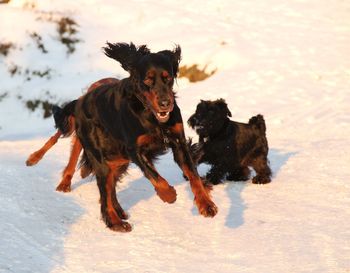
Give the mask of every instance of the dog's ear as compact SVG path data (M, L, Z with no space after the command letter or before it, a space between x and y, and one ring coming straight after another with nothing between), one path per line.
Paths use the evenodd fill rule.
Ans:
M227 104L225 100L221 98L222 99L219 99L215 102L218 107L224 111L225 111L225 114L230 117L232 117L232 115L229 109L228 108Z
M173 51L168 50L164 50L157 53L160 53L166 55L170 60L172 65L173 71L173 75L176 79L179 69L179 64L181 60L181 49L179 45L176 45Z
M150 51L147 47L146 45L142 45L138 47L137 47L132 43L129 44L125 43L116 43L114 44L107 42L107 46L103 48L104 54L109 57L117 61L121 64L122 68L130 73L133 69L138 61L141 57L150 53Z

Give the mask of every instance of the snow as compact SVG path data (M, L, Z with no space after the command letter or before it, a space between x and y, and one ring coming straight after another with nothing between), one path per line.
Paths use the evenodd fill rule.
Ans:
M350 109L350 60L349 56L350 32L350 1L305 0L219 1L123 1L13 0L8 4L0 6L0 42L11 41L17 45L6 57L0 55L1 94L8 93L0 102L0 272L229 272L266 273L289 272L350 273L350 167ZM157 164L158 171L176 188L179 199L172 205L163 203L138 168L132 165L128 174L116 188L121 205L130 215L133 231L125 235L108 230L100 219L98 192L94 178L81 179L77 173L73 180L73 192L64 194L54 191L67 160L70 143L69 139L61 139L36 167L27 168L24 163L28 155L43 144L54 131L52 118L43 120L41 111L31 112L24 107L24 100L40 98L48 91L61 103L79 97L93 81L110 76L123 77L127 74L113 61L103 56L101 48L107 40L113 42L125 41L148 45L154 51L173 48L175 44L180 44L183 52L182 64L208 66L208 70L218 69L213 76L202 82L190 83L185 79L177 80L178 101L185 121L192 114L199 99L225 98L235 120L244 122L257 113L264 114L270 148L269 157L274 175L272 183L265 185L254 185L250 182L225 183L214 187L212 196L219 209L218 215L211 220L198 215L190 188L169 153L162 157ZM55 22L36 19L50 13L53 17L70 16L79 24L77 38L82 40L73 54L67 55L65 47L58 42ZM51 79L34 77L28 82L23 74L11 77L7 70L14 64L33 70L52 69ZM43 55L29 36L33 32L40 34L49 53ZM186 127L186 134L193 137L195 133ZM200 173L204 174L208 166L200 166Z

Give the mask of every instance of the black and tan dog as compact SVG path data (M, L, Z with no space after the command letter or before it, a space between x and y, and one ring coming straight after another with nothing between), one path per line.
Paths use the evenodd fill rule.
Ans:
M68 127L70 128L72 136L72 146L68 162L62 174L62 178L59 184L56 188L57 191L67 192L71 192L71 181L76 169L76 168L82 148L81 144L75 133L75 126L74 115L72 114L68 119ZM26 166L32 166L37 164L52 147L56 144L58 140L62 135L61 129L57 129L54 135L49 138L41 148L30 154L30 155L26 161ZM95 82L88 87L87 93L95 91L98 87L119 82L119 80L115 78L105 78ZM81 168L81 177L84 178L88 176L92 172L91 167L86 164ZM55 108L58 112L60 109L54 106L52 111L55 112Z
M95 173L100 194L101 209L102 217L108 227L113 230L126 232L131 230L130 224L126 222L127 216L117 200L115 188L116 182L125 174L130 162L136 163L151 182L160 198L165 202L172 203L176 201L176 191L164 178L159 175L153 164L153 160L159 155L163 154L168 148L172 149L175 160L189 180L196 204L200 213L207 217L213 217L217 212L217 208L211 199L198 174L188 149L186 142L180 109L176 103L173 87L177 74L182 51L178 45L173 51L165 50L152 54L146 46L137 47L133 44L118 43L114 44L109 43L104 49L107 56L118 61L124 69L130 73L129 77L119 81L105 84L88 93L77 100L71 102L62 109L56 108L54 113L56 124L60 132L66 136L70 135L74 130L83 149L83 163L86 169ZM70 119L74 117L74 129Z
M196 164L205 163L210 164L211 168L206 175L206 180L213 184L218 184L225 178L232 181L244 181L249 179L250 171L248 167L250 166L255 170L256 174L252 181L257 184L263 184L271 182L271 172L267 156L268 152L268 143L266 137L266 126L262 115L258 115L251 118L247 124L236 122L230 120L231 114L224 99L220 99L215 101L201 101L197 106L196 112L189 118L188 122L189 126L193 128L199 136L199 142L191 145L191 150Z

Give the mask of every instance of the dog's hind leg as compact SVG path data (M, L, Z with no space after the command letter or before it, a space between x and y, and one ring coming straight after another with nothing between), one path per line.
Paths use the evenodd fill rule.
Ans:
M56 144L59 138L62 134L60 130L56 130L58 131L43 145L43 147L31 154L28 158L26 162L27 167L28 166L32 166L38 163L50 148Z
M118 161L114 161L112 164L112 166L110 162L107 164L109 165L111 170L115 169L114 170L113 172L115 181L116 183L126 171L129 165L129 161L122 160ZM112 192L112 200L113 206L116 211L118 215L121 219L126 220L130 217L129 216L123 209L119 203L116 196L115 189L113 194Z
M101 211L102 217L108 228L115 231L124 232L128 232L132 230L131 226L128 222L121 220L127 218L128 216L121 207L117 199L115 190L116 182L119 178L126 170L130 160L120 158L112 161L107 162L107 166L104 164L98 164L96 176L98 185L100 193Z
M268 160L266 156L259 156L259 157L253 160L252 162L252 166L254 169L256 173L256 175L253 179L252 182L255 184L266 184L270 182L271 182L271 177L272 173L270 168L268 164Z
M82 147L80 142L78 138L75 136L73 136L72 143L72 147L68 164L64 170L63 173L61 182L59 184L56 189L58 191L66 192L70 192L71 190L71 180L74 174L75 170Z

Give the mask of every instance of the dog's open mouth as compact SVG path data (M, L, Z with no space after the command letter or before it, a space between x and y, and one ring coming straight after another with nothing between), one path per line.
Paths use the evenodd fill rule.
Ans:
M204 128L204 126L202 125L195 125L194 128L196 130L203 130Z
M158 121L163 123L168 121L170 115L170 111L158 111L160 112L156 112L156 117Z
M203 125L196 125L193 127L197 133L198 134L202 136L206 136L207 134L207 130L206 132L207 127Z

